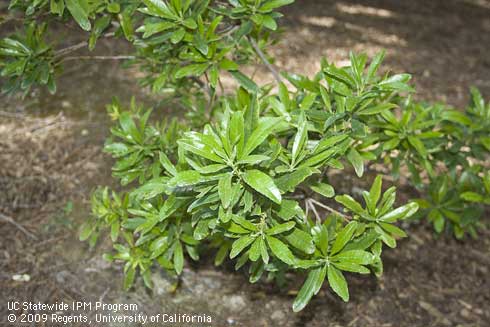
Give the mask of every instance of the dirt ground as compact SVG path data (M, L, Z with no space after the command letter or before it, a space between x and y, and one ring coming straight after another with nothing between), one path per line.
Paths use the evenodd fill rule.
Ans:
M0 299L0 324L6 320L6 301L103 301L109 303L137 303L143 313L206 313L212 317L215 326L489 326L490 319L490 229L482 231L478 240L457 241L447 236L436 239L429 227L423 224L409 226L409 239L401 241L397 249L384 251L385 273L381 280L368 276L348 275L351 298L350 303L343 303L325 287L303 312L295 315L290 308L295 295L264 282L250 286L244 274L234 272L230 267L214 268L210 262L198 266L188 265L180 282L156 270L153 275L154 291L145 290L140 280L131 292L122 292L122 267L106 263L101 256L110 246L103 240L94 250L77 240L77 229L89 213L88 196L95 185L115 183L110 179L110 159L100 151L109 125L103 109L113 95L128 101L128 93L145 98L132 78L116 63L82 63L68 68L59 84L59 91L54 97L39 91L25 100L1 99L5 106L0 109L0 216ZM278 67L303 74L313 74L318 68L321 55L338 63L346 62L349 50L366 52L371 55L382 49L387 49L386 68L398 72L406 71L413 74L418 99L444 100L455 106L464 106L468 99L468 88L472 85L479 87L486 98L490 99L490 1L342 1L298 0L284 11L284 40L273 49ZM292 278L288 289L297 290L301 285L301 279ZM116 51L111 42L101 42L101 51ZM260 70L258 78L271 79L267 72Z

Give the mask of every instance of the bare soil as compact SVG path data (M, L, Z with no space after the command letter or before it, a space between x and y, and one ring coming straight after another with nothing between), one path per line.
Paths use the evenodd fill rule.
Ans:
M146 290L138 279L137 287L127 293L122 291L122 267L106 263L100 256L111 247L103 239L94 250L77 240L78 227L89 213L88 200L90 192L96 185L113 183L110 178L110 160L100 152L109 122L103 113L105 105L114 94L128 101L128 94L145 97L125 71L117 63L99 63L82 63L70 67L62 78L57 95L52 96L39 92L23 101L8 99L0 114L0 236L0 322L5 322L7 301L104 301L108 303L136 303L144 313L206 313L213 318L213 326L488 326L490 321L490 230L482 230L478 240L457 241L449 236L435 237L430 227L423 224L409 225L409 239L400 241L397 249L384 251L385 275L379 280L370 276L348 275L351 297L350 303L344 303L325 287L303 312L295 315L290 308L295 292L301 285L302 278L291 278L288 290L263 282L249 286L246 276L227 267L214 269L208 257L203 265L188 264L180 281L155 270L153 275L154 291ZM419 100L444 100L459 108L467 103L469 85L478 86L486 98L490 97L490 1L341 1L297 0L296 4L285 10L284 40L273 49L279 68L311 76L318 68L321 55L338 63L346 62L350 50L363 51L371 55L383 48L388 49L386 68L398 72L407 71L413 74ZM111 42L101 42L102 51L114 51ZM271 78L267 71L260 69L257 75L265 81Z

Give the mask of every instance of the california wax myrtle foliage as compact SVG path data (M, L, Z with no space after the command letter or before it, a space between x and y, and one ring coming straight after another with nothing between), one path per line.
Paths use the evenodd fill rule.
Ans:
M168 91L183 93L203 84L199 77L205 76L209 92L213 93L218 85L220 71L230 71L237 79L247 79L238 69L239 65L252 61L257 54L251 47L263 48L270 43L269 32L277 29L276 20L282 16L277 10L284 5L290 4L294 0L230 0L226 1L198 0L151 0L135 1L117 0L113 1L101 0L90 1L84 0L12 0L8 9L15 15L23 15L24 29L0 41L1 76L7 78L2 91L9 93L19 91L27 93L34 85L47 85L51 93L56 91L54 75L61 70L64 61L76 59L71 54L80 48L87 47L92 51L101 37L115 37L124 38L134 46L135 55L119 57L128 59L146 73L141 81L143 86L149 86L155 91ZM58 23L67 23L72 19L79 27L89 33L87 41L64 48L49 39L49 27ZM37 25L38 20L46 20L47 25ZM52 33L58 32L54 27Z
M366 55L350 53L350 65L341 68L323 58L317 75L311 77L284 72L280 76L273 67L265 48L275 40L270 33L277 30L278 10L292 0L249 0L203 1L182 0L104 1L69 0L65 1L12 1L10 9L25 14L26 29L3 39L0 44L1 67L6 92L28 93L32 87L45 85L55 93L55 76L65 60L74 60L73 51L83 46L93 49L100 37L122 37L133 44L136 52L127 59L146 73L140 83L163 96L171 96L184 112L182 117L160 121L151 117L152 110L138 106L134 100L128 109L116 100L107 107L114 124L104 150L114 158L113 175L123 187L117 191L102 187L92 193L92 214L82 228L80 238L94 245L100 237L110 237L115 251L106 255L106 259L124 263L124 288L130 289L139 275L147 287L152 287L151 270L159 267L170 274L180 275L187 261L213 256L215 265L234 263L236 269L247 273L251 283L269 279L284 287L292 271L306 278L293 303L293 311L301 311L325 284L344 301L349 301L349 290L345 275L352 273L381 275L383 271L382 249L396 247L398 240L407 236L401 221L427 219L437 233L446 233L458 238L477 237L478 229L484 227L484 213L490 202L490 107L475 88L471 90L472 100L466 109L456 109L441 103L435 104L413 101L409 74L380 73L384 52L370 59ZM50 17L49 22L74 23L88 32L86 43L61 49L46 41L50 24L33 24L42 17ZM262 62L275 78L275 85L259 85L239 68L258 61ZM372 184L364 190L355 193L334 182L333 175L352 174L364 186L363 178ZM396 200L396 186L402 176L411 186L414 199L402 203ZM225 93L222 87L224 74L233 76L239 86L234 92Z

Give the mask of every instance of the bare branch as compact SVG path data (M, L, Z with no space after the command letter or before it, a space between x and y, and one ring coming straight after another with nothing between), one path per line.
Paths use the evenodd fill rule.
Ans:
M62 58L59 62L61 62L73 60L126 60L135 59L136 57L137 56L127 55L118 55L116 56L70 56Z
M274 77L277 82L278 83L282 83L282 79L280 75L270 62L269 62L267 58L258 45L255 41L255 40L249 37L248 38L248 39L253 48L260 58L264 64L268 69Z
M0 220L11 224L21 231L23 233L28 237L34 240L37 240L37 237L33 234L30 232L24 227L18 223L12 218L8 216L1 213L0 214Z
M350 220L353 218L340 212L318 201L314 199L310 198L305 200L305 201L309 202L312 206L312 208L316 205L329 211L345 219L346 220Z

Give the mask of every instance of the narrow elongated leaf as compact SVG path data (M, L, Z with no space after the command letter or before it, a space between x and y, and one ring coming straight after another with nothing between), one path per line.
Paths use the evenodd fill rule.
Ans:
M331 264L328 268L328 272L327 273L330 286L337 295L339 295L346 303L349 299L349 293L347 283L342 273L332 265Z
M357 222L353 221L348 224L338 233L336 238L332 246L331 250L331 254L334 254L342 250L342 249L351 239L358 225Z
M324 281L326 274L326 266L318 267L311 270L306 280L295 299L293 305L293 312L299 312L308 304L312 297L318 293Z
M242 237L237 240L232 244L232 248L230 254L230 259L232 259L242 252L245 248L251 244L255 239L256 238L249 235L247 235Z
M300 153L305 145L308 137L307 124L307 122L305 116L304 111L301 111L298 124L298 129L293 142L292 151L292 161L293 167L298 158Z
M364 172L364 161L362 157L356 149L352 148L351 149L347 154L347 158L349 161L353 166L358 177L362 177L362 176Z
M201 176L197 171L192 170L188 170L186 171L182 171L180 172L168 181L168 187L172 188L179 187L183 187L197 184L201 182L202 181Z
M278 118L267 117L261 119L256 129L252 133L248 139L246 143L245 147L241 156L242 159L247 156L261 144L265 141L268 136L272 133L277 125L282 119Z
M283 233L290 230L294 227L296 223L294 221L290 221L290 222L285 223L274 226L265 231L267 235L274 235Z
M232 183L232 176L231 174L227 174L219 180L218 185L218 192L223 206L226 210L228 208L231 202L232 196L232 191L231 193L232 186L231 181Z
M257 93L261 90L260 89L256 83L248 77L239 71L232 71L230 72L237 82L244 88L248 91L252 93Z
M280 204L282 199L281 193L275 184L271 177L262 172L258 170L247 170L242 176L243 180L251 187L258 192L267 197L274 202Z
M381 194L382 178L379 174L373 183L369 193L369 200L367 204L368 209L371 214L374 214L375 209L378 201L379 201Z
M188 76L199 76L203 74L207 69L210 66L206 63L202 64L193 64L180 68L175 74L175 78L180 78Z
M313 242L313 240L310 234L303 231L297 228L294 228L292 232L284 236L287 242L297 249L298 249L308 254L312 254L315 250L315 246Z
M88 15L84 8L85 7L89 7L88 6L87 4L86 6L86 0L65 0L66 6L70 13L81 28L87 31L91 30L91 24L88 18ZM84 7L82 1L83 2L85 2L85 6Z
M260 258L261 254L261 252L260 243L262 239L261 237L257 237L250 248L249 253L249 259L254 262L258 260Z
M332 257L332 260L343 263L352 263L362 265L366 265L371 263L373 259L373 258L372 254L366 251L360 250L350 250L346 251L343 251Z
M278 239L274 237L268 235L266 236L267 242L273 254L279 259L285 263L293 266L296 261L296 259L293 254L288 247L288 246Z
M335 191L333 187L331 185L324 183L317 183L312 185L311 184L311 189L317 193L321 194L323 196L330 198L334 196L335 195Z
M182 244L179 242L181 241L176 241L173 257L173 261L175 270L178 275L180 275L183 269L184 259L183 255L183 251Z
M275 180L277 187L283 192L291 192L301 183L307 178L312 175L321 172L315 168L305 167L301 167L293 172L288 174L283 175Z
M364 210L360 204L356 201L349 195L340 195L342 196L337 196L336 195L335 200L351 211L358 214L363 214Z
M391 223L389 222L394 222L399 219L403 218L403 219L407 218L411 216L417 211L419 207L417 203L415 202L411 202L388 213L379 218L380 221L386 222Z
M269 256L267 247L264 238L260 237L260 250L262 259L265 264L268 264L269 260Z

